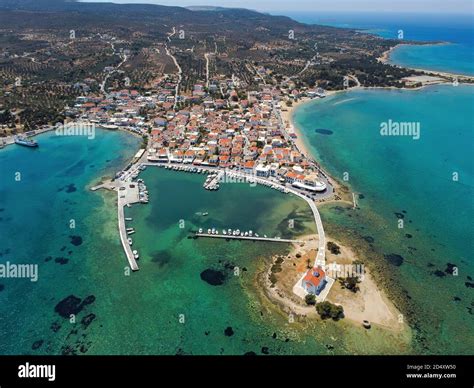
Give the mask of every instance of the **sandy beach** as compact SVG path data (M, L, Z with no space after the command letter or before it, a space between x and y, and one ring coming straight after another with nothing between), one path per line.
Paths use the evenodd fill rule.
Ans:
M388 50L383 53L379 58L377 58L378 61L384 63L388 63L390 60L390 56L391 54L396 48L404 46L423 46L427 45L431 46L444 45L450 44L450 42L439 42L435 43L428 43L424 44L420 43L421 44L411 43L401 43L394 46Z
M293 130L297 136L297 138L293 140L297 147L305 156L309 158L314 158L306 145L300 128L295 124L294 119L294 113L298 107L302 105L310 102L319 98L301 97L297 102L293 102L293 106L289 106L283 105L281 111L281 115L283 122L287 128L293 129ZM325 93L327 97L350 90L355 89L359 89L363 87L354 87L342 90L334 90L326 91Z
M377 58L378 61L385 64L389 63L390 59L390 56L393 51L394 50L398 47L405 45L410 45L408 44L397 44L388 50L383 53L379 58Z
M301 135L300 129L294 125L293 115L296 108L312 100L312 99L308 97L304 97L297 101L298 102L293 102L293 106L288 106L284 103L282 104L281 115L284 124L287 129L293 129L297 136L297 138L293 140L297 147L300 151L305 157L310 157L311 159L311 154L308 149Z
M452 83L453 76L460 82L474 82L474 77L464 75L421 69L411 69L414 71L424 72L424 75L416 75L406 78L413 83L421 83L421 86L413 87L375 87L353 86L346 89L326 91L326 98L336 94L350 91L368 89L366 90L376 89L399 90L419 90L427 86L441 84L447 84ZM293 140L300 152L307 157L313 159L313 157L304 139L301 129L295 124L294 117L294 112L302 105L314 100L314 98L304 97L295 102L294 101L292 106L282 106L281 115L283 122L286 128L291 130L296 134L297 138ZM400 45L398 45L384 53L384 56L388 56L389 52Z
M310 159L314 159L314 156L313 156L304 140L304 138L300 128L294 123L294 113L296 109L302 105L310 102L314 100L314 98L304 97L295 102L288 108L285 104L284 110L281 108L281 117L287 129L292 129L296 136L293 140L298 150L306 157ZM334 179L325 171L324 172L334 189L334 196L318 200L318 202L327 202L343 200L349 202L351 201L349 191L347 187L342 185L338 181ZM347 91L348 90L338 90L334 91L326 91L326 96L330 96ZM322 165L320 168L324 170ZM353 88L359 88L358 86Z

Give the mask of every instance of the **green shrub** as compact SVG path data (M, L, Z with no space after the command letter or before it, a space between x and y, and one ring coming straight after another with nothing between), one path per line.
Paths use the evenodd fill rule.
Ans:
M316 310L321 317L322 319L326 319L331 318L335 321L336 321L345 317L344 316L343 308L344 307L335 305L327 301L316 304Z
M328 242L327 244L327 248L331 253L336 255L340 254L340 247L336 244L332 242Z
M305 297L305 301L307 305L315 305L316 303L316 298L314 294L307 294Z

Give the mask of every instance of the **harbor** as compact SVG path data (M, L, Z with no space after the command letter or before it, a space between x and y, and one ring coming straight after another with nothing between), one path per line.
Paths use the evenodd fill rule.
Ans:
M207 190L219 190L219 184L240 182L252 185L261 185L278 191L285 194L292 194L304 200L310 207L317 230L318 240L318 244L313 263L313 268L326 268L326 239L323 224L312 193L298 187L293 187L274 179L256 176L245 172L241 170L226 170L210 167L198 167L190 165L151 163L142 163L147 166L155 166L174 171L178 171L190 173L207 175L203 187ZM248 241L289 243L291 244L304 242L300 240L285 239L278 236L270 237L266 235L262 236L252 231L241 231L238 229L223 229L219 231L216 227L212 227L205 230L201 228L193 234L193 238L212 238L223 239L227 241L233 240ZM304 300L307 292L302 286L302 279L307 275L304 272L293 287L293 293ZM327 276L327 283L325 287L317 297L317 301L321 302L325 300L335 281L332 277Z
M204 184L204 188L208 189L212 183L213 190L218 189L219 182L245 182L249 184L259 184L281 192L287 194L292 194L304 200L311 209L317 230L318 240L317 252L314 258L313 268L326 268L326 241L324 229L320 215L315 202L315 195L299 187L289 186L275 179L256 176L240 170L225 170L209 167L205 168L182 165L147 163L147 165L153 165L176 171L182 171L192 173L209 174ZM207 230L207 233L200 229L194 236L197 238L201 237L210 238L217 238L229 240L240 240L261 241L289 243L294 243L301 242L298 240L282 239L278 237L271 238L266 236L252 235L248 232L241 233L239 230L224 229L221 234L214 228ZM301 285L306 273L303 273L301 277L295 284L293 288L293 293L304 300L307 292ZM324 301L335 281L328 276L326 285L324 289L317 297L318 302ZM332 195L333 190L331 186L324 196Z
M326 180L322 183L321 188L318 192L309 191L307 186L301 185L291 185L276 178L271 176L267 177L259 176L241 169L224 169L212 166L196 166L183 163L164 163L156 161L151 162L148 158L148 162L143 162L142 165L147 166L154 166L180 172L184 172L196 174L201 174L208 175L203 185L206 190L218 190L221 183L246 183L252 185L259 184L279 191L286 194L291 193L298 193L297 195L306 197L312 200L319 200L328 198L332 196L334 192L332 185Z
M310 208L317 228L318 240L317 254L314 260L314 267L325 267L325 237L323 225L315 201L315 194L299 187L294 187L283 182L279 182L275 177L262 177L239 170L226 170L210 166L196 166L184 164L163 163L146 161L146 153L139 151L135 156L134 161L123 170L118 172L113 180L91 187L92 192L99 189L117 190L118 196L118 223L121 242L131 269L136 272L139 268L137 261L139 256L137 251L131 248L133 242L129 236L136 232L134 228L127 228L124 212L124 208L136 203L149 204L148 190L143 180L138 178L141 171L153 166L170 170L205 175L206 179L203 184L203 188L210 191L218 190L221 183L245 183L251 185L262 185L285 194L293 194L306 201ZM279 237L270 237L237 231L223 230L221 235L218 231L210 229L206 232L201 230L195 233L194 237L230 239L239 240L262 241L289 243L296 243L300 240L283 239ZM324 194L324 198L332 195L332 186ZM297 288L298 283L295 287L295 293L299 295Z
M325 267L325 236L322 222L312 194L307 192L281 183L274 179L260 177L237 170L230 171L211 167L199 167L176 164L167 164L152 162L143 162L144 157L142 153L140 159L126 170L119 172L116 177L119 184L118 190L119 224L121 239L127 258L133 270L138 270L138 265L127 238L129 232L134 233L134 231L126 231L123 207L135 203L148 203L148 193L142 179L138 179L139 173L149 166L154 166L176 171L208 175L202 187L208 190L217 190L220 182L229 182L236 181L262 185L287 194L293 194L306 201L310 208L317 228L318 238L318 244L317 253L313 263L315 267ZM222 235L210 229L207 234L201 230L195 233L195 237L220 238L228 239L295 243L299 240L290 240L277 237L270 238L266 236L253 235L237 233L233 234L228 231L223 231ZM108 187L104 183L101 187Z
M31 148L36 148L40 145L36 140L32 139L32 137L48 132L56 128L52 126L44 126L44 127L29 131L22 134L14 135L10 135L0 139L0 149L5 147L9 145L15 144Z

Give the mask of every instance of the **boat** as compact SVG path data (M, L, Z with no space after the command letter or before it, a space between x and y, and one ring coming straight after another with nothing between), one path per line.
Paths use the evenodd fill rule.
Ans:
M15 136L14 139L15 144L16 144L28 147L38 147L38 143L35 141L22 136Z
M201 214L203 215L201 216L206 216L210 213L207 212L205 212Z
M131 238L128 238L127 240L130 246L134 245L133 244L133 242Z
M132 221L132 218L128 217L129 218L125 218L125 221Z

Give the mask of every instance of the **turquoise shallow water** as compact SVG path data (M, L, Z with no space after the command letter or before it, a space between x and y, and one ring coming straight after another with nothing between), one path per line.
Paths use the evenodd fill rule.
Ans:
M269 257L283 248L275 244L245 243L187 239L189 230L203 226L250 228L261 233L285 236L304 234L314 230L309 210L300 200L266 188L235 184L224 185L217 193L202 190L203 177L149 168L143 174L151 195L150 205L138 205L126 210L138 232L133 236L135 248L140 251L140 272L127 276L125 259L118 237L114 193L89 192L88 188L103 176L115 174L138 149L140 140L120 132L98 131L94 142L80 137L58 138L51 133L39 137L40 148L36 150L12 146L0 151L0 241L2 262L39 264L39 280L35 284L25 279L0 279L0 354L242 354L248 352L278 354L346 354L397 353L408 349L400 346L398 339L375 328L369 331L344 323L292 323L259 293L254 281L268 263ZM451 90L439 87L417 92L397 92L377 91L372 94L340 95L320 102L321 116L330 121L334 110L341 121L337 124L309 115L306 128L328 126L335 134L310 136L307 141L314 141L324 162L336 177L341 170L350 172L350 183L363 195L360 211L352 212L339 207L323 209L326 230L340 229L375 239L373 247L383 253L398 253L406 258L402 266L384 268L411 300L411 313L417 310L418 352L470 352L472 327L470 317L471 290L464 285L471 273L469 226L460 224L471 217L472 207L464 206L472 187L472 165L459 155L469 146L470 127L462 114L453 114L453 121L441 127L444 109L466 109L457 96L471 97L470 90L461 87L451 96ZM398 102L404 109L406 120L419 119L422 123L421 139L416 144L410 139L377 139L374 126L387 117L396 119ZM71 294L83 300L90 296L88 304L72 305L77 318L74 323L55 312L55 306ZM445 176L451 174L453 164L459 172L459 185L444 190L442 211L424 207L443 188L452 183ZM437 108L431 121L406 109L425 104ZM222 277L223 285L213 286L200 278L206 269ZM459 277L435 275L435 271L444 271L448 261L460 267ZM403 232L396 229L394 212L404 212L407 223ZM420 153L434 145L438 152L430 165ZM288 219L295 219L295 229L288 229ZM438 217L449 223L449 228L442 227ZM376 120L370 120L370 111L378 112ZM234 276L234 266L239 266L240 276ZM20 182L14 179L16 172L22 173ZM195 213L209 211L207 218ZM70 228L71 219L75 221L75 229Z
M344 322L332 323L289 322L287 317L265 299L255 285L256 277L268 266L270 256L287 248L277 244L187 239L191 230L202 226L229 227L249 229L265 234L291 237L314 232L310 209L299 199L267 188L236 184L223 185L218 192L208 192L202 188L204 176L148 168L143 174L150 193L150 205L134 205L126 211L137 231L133 236L133 247L140 252L140 271L128 276L127 263L118 237L115 193L92 192L87 189L104 175L111 175L127 163L139 147L140 140L120 132L98 131L94 141L79 137L59 138L50 133L37 137L41 147L36 150L12 146L0 151L1 180L0 185L0 262L33 263L39 265L39 279L35 284L26 279L0 279L0 354L243 354L249 352L260 354L319 354L388 353L399 352L397 339L375 328L369 332ZM71 295L81 300L71 298L69 308L55 311L57 304ZM215 276L206 282L200 277L205 270ZM13 179L15 172L22 172L20 183ZM196 214L204 211L210 212L207 218ZM76 221L75 229L69 229L71 219ZM288 227L290 219L295 220L293 229ZM75 313L75 321L68 319L71 312ZM208 284L213 280L223 283L218 285Z
M474 264L472 257L474 231L472 226L474 173L472 154L474 143L474 88L467 86L436 86L417 91L363 90L346 92L303 105L296 110L294 118L311 150L333 176L343 181L345 172L349 174L347 183L353 191L362 194L359 200L360 210L352 211L340 206L329 206L323 209L323 221L330 225L338 225L333 231L349 234L354 238L365 238L378 253L381 260L379 264L385 266L385 276L391 279L408 303L412 321L418 330L418 344L420 351L435 353L472 353L474 345L471 333L474 329L472 316ZM419 122L421 127L420 139L380 135L380 122L395 121ZM400 255L405 259L401 266L391 265L382 255L392 253ZM458 276L453 276L446 271L449 262L459 268ZM399 217L404 219L404 229L398 229ZM330 135L321 134L320 128L332 131ZM460 176L458 182L452 179L454 171Z
M97 285L92 284L88 264L98 256L89 253L98 247L94 244L100 242L104 224L99 212L104 205L104 198L87 190L87 186L98 181L104 175L112 176L137 150L141 140L123 133L112 133L97 129L95 140L89 140L85 137L58 137L52 132L39 136L40 148L32 149L12 145L0 151L0 259L2 263L38 264L40 277L36 283L25 279L0 279L4 288L0 295L0 330L1 334L0 353L23 353L31 351L32 342L43 339L42 352L59 352L60 341L50 341L46 333L52 332L51 323L56 322L54 307L59 300L70 294L85 296L93 293ZM71 236L81 236L82 244L73 246ZM21 181L15 181L16 173L21 173ZM59 340L66 336L58 332ZM59 264L67 260L67 264Z
M450 43L452 44L438 45L410 46L399 46L391 53L390 58L391 63L407 67L455 73L455 74L474 75L474 45L465 43Z

